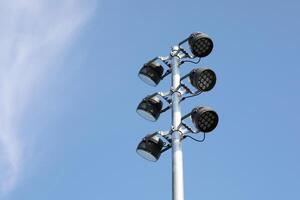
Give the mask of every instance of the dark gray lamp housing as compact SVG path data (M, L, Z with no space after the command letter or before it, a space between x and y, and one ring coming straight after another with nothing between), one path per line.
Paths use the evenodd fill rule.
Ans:
M192 121L195 126L199 131L207 133L208 132L210 132L215 129L217 125L219 120L218 116L216 112L210 108L206 107L196 107L198 108L194 108L191 115Z
M160 114L163 104L159 98L155 96L153 97L147 97L142 100L138 106L136 112L142 117L147 120L151 121L155 121L159 118Z
M189 76L190 81L193 86L197 89L204 92L211 90L215 85L216 83L216 74L211 69L205 68L198 68L193 70L192 70Z
M142 140L138 145L136 151L140 156L147 160L152 161L154 162L158 160L161 154L161 151L164 145L163 141L156 135L150 134L152 135L147 136L144 138Z
M162 79L163 71L163 67L159 64L153 61L153 62L148 63L144 64L144 65L139 72L138 76L142 81L151 86L155 86L159 84L160 80Z
M206 34L198 32L191 34L188 40L188 42L190 46L191 52L197 57L204 57L210 54L213 48L213 42Z

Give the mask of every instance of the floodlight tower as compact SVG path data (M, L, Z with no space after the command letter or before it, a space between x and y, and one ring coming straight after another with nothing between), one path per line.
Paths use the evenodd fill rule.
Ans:
M139 115L148 120L154 122L159 118L160 114L172 108L172 124L170 130L166 131L157 131L151 134L146 135L138 145L136 150L139 155L150 161L157 161L162 153L172 147L172 200L184 200L183 162L182 143L182 139L189 138L202 143L205 139L205 134L215 129L219 120L217 113L209 107L200 106L195 108L189 113L182 117L180 103L187 98L193 97L210 90L215 86L216 80L216 75L211 69L205 68L197 68L181 78L179 69L181 65L186 62L198 64L201 58L209 55L213 48L213 42L205 33L195 32L177 45L173 46L169 56L162 56L156 57L145 64L139 72L138 76L147 84L153 86L157 86L161 80L170 74L172 75L170 89L166 92L158 92L147 96L141 101L136 110ZM193 91L182 82L188 77L190 84L197 90ZM203 132L203 139L199 140L189 135L198 133ZM191 128L188 124L183 121L190 118L196 129ZM168 69L164 72L163 66L159 62L165 65ZM167 102L167 106L163 109L163 101ZM182 46L188 42L189 49Z

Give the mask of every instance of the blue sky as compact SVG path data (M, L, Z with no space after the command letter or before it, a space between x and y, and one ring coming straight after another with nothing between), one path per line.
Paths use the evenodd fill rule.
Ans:
M137 72L144 63L158 55L168 55L170 48L193 32L200 31L211 35L215 45L213 52L197 65L184 65L180 71L183 75L195 67L208 66L216 72L218 80L214 90L182 103L182 110L185 114L197 105L211 106L218 112L220 119L219 125L202 144L187 140L183 143L184 153L185 199L252 199L299 199L300 171L299 151L300 93L299 65L300 3L296 1L182 1L129 1L63 0L59 1L41 0L5 0L0 3L0 89L0 169L1 199L13 200L58 199L154 199L171 199L171 152L164 153L156 164L142 159L134 151L143 135L159 130L169 130L171 112L164 113L156 123L146 121L138 116L135 111L137 105L143 97L154 92L167 90L170 82L169 77L154 88L146 85L138 79Z

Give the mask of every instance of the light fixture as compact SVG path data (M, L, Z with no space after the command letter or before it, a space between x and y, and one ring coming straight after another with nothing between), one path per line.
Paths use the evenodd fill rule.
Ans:
M206 34L198 32L191 34L188 40L189 45L192 52L196 57L204 57L210 54L213 48L213 42Z
M156 96L152 97L147 97L142 100L138 106L136 112L142 117L147 120L151 121L155 121L159 118L160 114L163 104L160 99Z
M144 65L139 72L138 76L142 81L151 86L155 86L158 85L158 84L162 78L163 72L163 67L159 64L153 61L152 62L144 64Z
M136 148L136 152L143 158L154 162L158 160L162 153L172 148L172 198L178 200L184 200L184 189L182 139L189 138L199 142L205 141L206 133L215 129L219 119L217 113L208 107L197 107L182 117L180 103L185 99L199 95L203 92L211 90L216 83L216 75L212 70L205 68L201 68L193 70L181 78L180 73L180 69L181 65L187 62L197 64L200 62L202 57L208 56L211 52L214 45L212 40L205 33L195 32L190 35L176 45L172 46L171 51L165 56L157 56L145 64L139 71L138 75L141 80L149 85L154 86L158 85L167 75L171 74L171 85L169 90L157 92L144 98L139 104L136 111L141 117L151 121L155 121L159 118L160 114L171 108L172 117L172 121L171 129L166 131L158 131L144 137L139 143ZM188 134L195 134L203 131L203 139L200 140ZM182 82L189 78L191 85L198 90L191 88ZM190 124L194 124L194 128L184 121L188 118L190 119ZM166 101L167 106L163 107L162 101ZM166 65L165 72L161 65Z
M136 151L139 155L145 159L149 160L154 162L158 160L161 154L161 151L164 145L163 141L156 135L151 134L142 139L142 140L138 145Z
M191 115L192 121L195 126L199 131L207 133L215 129L218 123L219 118L216 112L210 108L206 107L196 107L198 108L194 108Z
M216 80L216 74L211 69L205 68L198 68L193 70L192 70L189 76L190 81L193 86L199 90L205 92L210 90L215 86Z

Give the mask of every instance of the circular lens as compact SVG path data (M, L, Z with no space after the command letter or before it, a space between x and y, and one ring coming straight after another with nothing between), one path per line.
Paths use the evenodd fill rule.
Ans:
M151 86L156 86L157 84L150 76L143 74L139 73L141 74L138 74L139 77L142 81Z
M137 149L136 151L139 155L145 159L153 162L157 161L156 157L151 154L151 153L146 151L142 149Z
M193 86L199 90L205 92L210 90L215 86L216 80L216 74L211 70L207 68L197 68L199 69L194 69L190 74L190 81Z
M150 121L154 121L153 122L157 120L156 117L151 113L153 112L146 111L141 109L137 109L137 113L143 118Z
M204 57L210 54L213 48L213 41L206 35L202 33L193 33L190 37L188 41L192 52L195 56L200 57Z
M218 116L216 112L209 108L205 107L194 108L192 115L192 120L195 126L199 131L207 133L208 132L210 132L215 129L218 123Z

